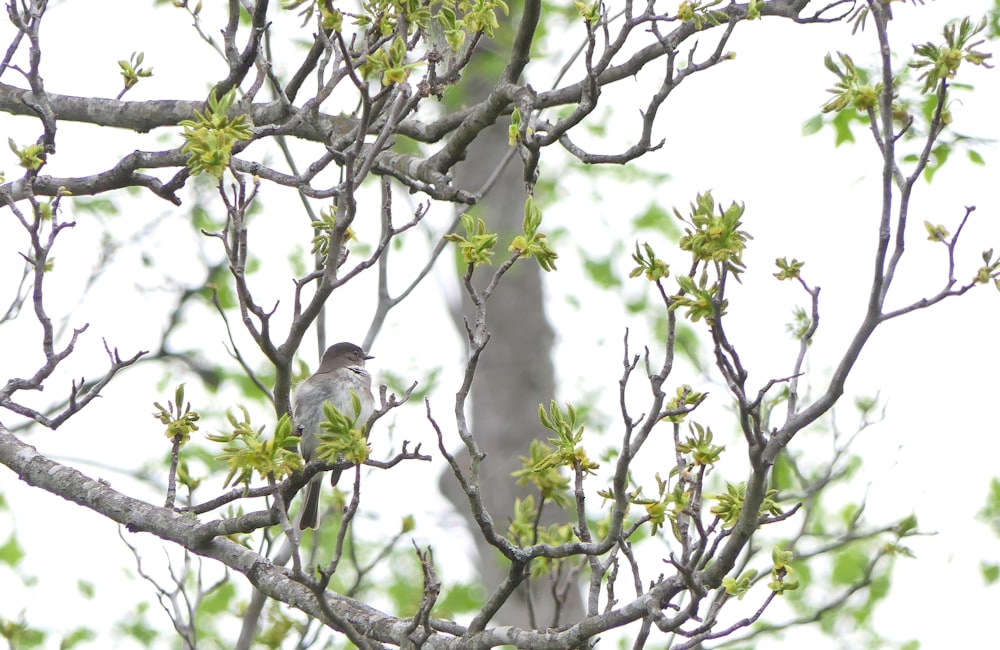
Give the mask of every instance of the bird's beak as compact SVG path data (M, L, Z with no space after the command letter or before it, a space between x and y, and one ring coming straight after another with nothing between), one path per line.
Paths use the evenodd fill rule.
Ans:
M374 356L366 355L365 354L364 359L367 361L375 358Z

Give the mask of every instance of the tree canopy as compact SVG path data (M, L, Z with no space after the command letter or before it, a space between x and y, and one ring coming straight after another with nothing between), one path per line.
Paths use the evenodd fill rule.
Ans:
M127 9L67 3L11 0L0 68L0 111L10 150L0 182L3 380L0 384L0 509L9 510L25 485L81 506L93 530L62 529L63 539L21 544L34 530L51 531L45 516L18 519L0 554L22 591L34 588L25 557L66 552L78 536L95 536L129 562L150 598L102 620L60 631L35 622L34 610L0 611L0 631L12 647L72 647L116 635L143 646L294 647L583 648L611 638L630 648L746 646L802 626L878 648L886 643L871 617L923 527L907 506L890 520L871 520L855 487L863 464L855 441L887 414L884 402L848 386L864 354L925 310L960 315L962 301L1000 289L1000 255L977 227L992 187L965 187L940 211L927 209L947 165L985 165L987 140L961 120L979 98L1000 11L949 19L912 44L895 36L931 9L919 1L710 0L561 6L500 0L232 0L227 3L157 2ZM804 201L789 179L815 163L768 150L765 132L745 174L764 192L789 198L787 212L754 217L754 206L718 188L678 186L686 161L699 156L722 170L737 159L735 131L752 131L782 107L779 85L805 97L804 132L860 151L855 172L870 181L857 219L840 186ZM364 423L328 408L320 460L303 461L290 408L295 385L310 374L327 344L350 339L375 354L376 412ZM753 92L706 90L767 22L798 33L852 35L846 47L811 63L815 78L782 78L796 51L760 70L739 69ZM421 533L428 502L441 509L431 468L440 467L479 547L480 577L455 578L449 567L463 541L438 520L436 534ZM345 471L318 532L296 527L301 490L318 472ZM762 220L789 239L809 239L818 260L778 251L770 269L755 250L775 251L777 237L760 238ZM793 310L784 350L760 345L754 322ZM568 334L584 327L614 344L615 366ZM573 322L582 299L616 310L600 323ZM98 604L114 602L102 582L79 578L79 595ZM580 363L535 366L557 339ZM980 517L997 532L1000 492L995 482ZM469 414L489 400L476 387L498 397L489 425ZM717 106L696 107L698 92L725 106L725 120L708 119ZM927 376L951 409L952 381ZM163 547L165 569L150 569L152 550ZM1000 577L996 563L982 563L988 584ZM129 35L135 51L107 55ZM985 359L996 359L996 343L982 340ZM116 10L142 18L125 26ZM169 33L174 53L156 42Z

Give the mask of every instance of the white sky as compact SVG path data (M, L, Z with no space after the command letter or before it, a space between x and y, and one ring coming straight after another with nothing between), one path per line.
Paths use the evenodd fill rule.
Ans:
M647 195L623 184L567 176L559 187L564 200L546 208L546 227L568 226L573 239L559 241L560 271L548 277L552 320L557 330L561 402L599 389L598 407L613 415L624 327L632 327L632 346L651 345L642 319L621 314L621 295L584 290L574 249L601 255L616 236L632 247L626 219L652 201L684 210L697 192L711 188L718 201L746 203L745 227L753 234L744 286L731 288L729 329L756 386L788 372L796 350L784 332L793 307L806 298L794 285L772 280L774 257L806 259L806 279L823 287L821 326L810 362L818 386L861 317L875 236L879 172L875 147L857 130L859 144L833 149L831 132L803 138L800 125L819 110L834 79L821 65L827 51L849 51L860 64L872 57L874 34L851 35L848 26L801 27L773 20L741 25L729 46L738 58L688 80L663 107L657 132L668 144L643 160L642 167L669 174L670 180ZM996 393L998 293L985 289L886 325L873 337L848 385L846 400L878 391L888 404L887 420L857 440L866 465L852 500L868 491L868 521L883 522L916 512L922 529L940 534L910 542L918 559L898 562L889 599L878 608L874 627L891 639L918 638L926 649L951 645L956 624L968 639L992 638L992 617L1000 606L1000 590L983 588L977 566L982 559L997 561L1000 542L974 520L997 468L1000 438L991 402ZM121 573L134 568L113 527L97 515L27 488L8 473L0 473L0 490L12 504L13 514L0 516L0 544L13 524L28 553L24 571L40 579L31 590L0 589L0 615L14 619L23 606L31 623L59 631L96 621L99 630L151 590ZM135 100L164 97L201 98L208 81L224 75L218 56L196 41L183 11L166 9L149 14L147 2L64 2L51 9L43 30L43 74L48 90L65 94L115 96L120 84L116 61L140 49L155 72L126 97ZM92 265L101 230L90 216L80 214L78 226L56 245L56 271L48 286L54 316L72 310L71 324L92 323L66 373L39 398L54 399L73 375L95 376L104 366L101 336L127 354L154 346L165 312L157 273L140 268L138 250L122 251L119 270L103 278L84 304L77 305L82 277L59 270ZM923 219L955 229L967 205L977 205L959 246L959 279L974 273L982 249L1000 245L994 142L978 147L988 164L978 168L959 156L915 196L907 254L889 303L899 305L939 290L944 272L944 252L924 239ZM160 371L132 370L60 432L37 432L29 442L62 459L98 458L109 467L131 467L167 451L150 404L171 398L176 377L160 384ZM439 298L452 270L448 261L397 311L375 344L373 368L415 378L437 364L445 368L433 405L442 419L450 410L462 355ZM418 515L417 542L435 544L437 558L467 558L468 538L455 534L455 516L435 493L439 465L409 464L365 478L369 512L379 509L390 527L409 511ZM291 284L283 263L292 245L308 246L304 219L292 193L267 189L257 237L277 253L264 263L259 294L263 305L280 297L287 306ZM178 143L177 135L153 134L138 146L133 136L104 129L75 130L66 125L47 173L55 175L98 172L134 148L161 149ZM199 279L182 209L143 194L123 202L123 216L109 222L111 227L135 232L156 218L170 217L140 252L180 257L170 274L181 282ZM971 0L895 7L894 50L906 54L909 42L938 41L942 22L960 10L979 17L991 3ZM952 105L958 131L996 141L1000 87L996 71L961 70L977 89ZM620 82L602 97L615 105L614 124L601 148L611 152L636 133L635 110L646 103L642 79ZM334 296L331 338L360 340L367 328L368 287L360 284ZM29 312L3 329L0 347L6 375L27 373L38 364ZM5 279L21 269L14 252L23 248L22 234L9 218L0 223L0 273ZM435 447L420 404L402 412L392 442L405 438ZM222 356L223 331L207 317L180 339ZM234 390L207 397L189 382L188 398L211 416L239 400ZM39 132L30 120L0 117L0 135L32 142ZM836 647L835 642L804 631L767 647ZM110 468L87 468L129 494L143 495L144 489ZM732 429L718 400L701 420L728 434ZM400 267L419 262L422 235L414 232ZM87 603L76 596L77 579L96 583L97 599ZM139 535L149 563L163 562L154 540ZM463 578L474 560L444 568L445 577ZM362 516L359 533L380 536L379 523ZM399 484L420 488L420 498L398 499ZM0 153L0 169L16 176L14 156ZM841 407L839 422L850 433L854 409ZM430 219L436 226L448 220L444 207L436 206ZM359 234L370 241L376 230L360 221ZM154 607L150 619L167 630L165 617ZM0 43L10 43L11 26L0 25ZM200 243L204 255L218 256L213 242ZM206 32L219 29L206 7ZM121 597L121 609L110 608L111 594ZM15 73L7 72L2 81L20 85ZM0 584L15 583L1 566ZM315 364L310 347L302 349L307 362ZM547 86L539 65L536 87ZM820 455L829 442L816 435ZM543 158L543 172L559 166ZM578 308L562 297L576 295Z

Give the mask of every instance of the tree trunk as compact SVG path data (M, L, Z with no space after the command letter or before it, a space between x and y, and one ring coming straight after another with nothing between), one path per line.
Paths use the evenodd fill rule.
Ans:
M540 266L531 259L516 264L499 285L488 304L487 321L491 337L481 357L471 395L472 430L487 458L481 466L481 485L485 504L502 534L512 516L515 498L530 495L528 488L516 486L510 474L521 467L518 457L528 455L530 442L547 434L537 419L537 405L555 397L554 373L551 354L555 336L546 318ZM519 158L514 157L486 197L474 208L490 230L500 233L497 256L502 258L511 239L520 232L526 195ZM530 602L535 616L530 616L528 597L523 588L497 614L502 624L548 627L583 616L579 588L571 587L565 603L557 609L547 578L532 584ZM455 179L459 187L471 190L480 188L508 152L506 124L497 124L482 134L472 146L466 160L456 168ZM481 576L488 594L507 574L506 562L477 534ZM449 471L442 477L442 490L474 528L467 500ZM469 79L465 86L471 102L488 91L481 84ZM547 503L543 524L566 521L566 516ZM462 304L463 314L472 314L471 303ZM477 274L482 282L490 273ZM457 323L458 329L464 333L464 325Z

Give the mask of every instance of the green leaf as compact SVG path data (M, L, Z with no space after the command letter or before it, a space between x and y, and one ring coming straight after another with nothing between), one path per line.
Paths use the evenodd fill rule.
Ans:
M74 210L79 213L83 213L107 215L117 215L119 212L117 204L110 199L99 197L92 198L86 197L74 197L73 202Z
M873 580L869 588L869 602L874 603L885 598L888 594L891 584L888 574L877 575Z
M184 130L182 136L186 142L181 151L188 156L187 166L192 174L208 173L219 180L229 163L232 149L236 142L248 140L253 136L246 115L240 115L230 120L226 114L233 102L235 95L235 88L219 99L213 90L209 97L207 112L195 110L195 120L183 120L178 123Z
M787 456L787 451L784 451L777 456L771 474L771 487L780 491L792 489L793 484L794 474Z
M7 541L0 548L0 562L4 563L12 567L18 566L25 554L15 536L11 534Z
M475 611L480 608L484 600L483 588L477 583L459 583L446 588L442 597L435 603L434 616L452 619L457 614Z
M95 588L92 582L82 580L77 580L77 588L81 595L86 599L92 599L95 594Z
M854 584L861 580L868 562L868 556L859 549L851 547L844 550L837 554L834 560L832 579L834 585L842 586Z
M80 627L73 630L60 641L60 650L69 650L83 643L94 641L97 637L96 633L90 628Z
M980 570L984 581L987 586L993 586L1000 578L1000 564L988 563L984 561L980 563Z
M508 128L508 146L514 146L520 141L521 137L520 133L522 122L521 114L519 108L515 107L512 112L510 124Z
M204 597L201 601L199 609L199 614L215 614L229 610L236 592L236 587L234 582L230 581L221 584L219 587Z
M823 118L821 114L817 114L802 124L802 134L805 136L813 135L819 132L823 126Z
M830 121L835 130L835 146L838 147L842 144L847 143L854 143L855 139L851 130L851 123L856 121L856 112L852 111L841 111Z
M681 235L681 231L677 224L676 220L667 210L656 204L650 204L645 211L633 219L633 226L637 229L646 229L658 231L662 233L671 241L678 241Z
M589 278L598 286L603 289L607 289L622 285L621 279L617 276L613 267L611 258L603 259L584 259L584 268Z
M895 531L897 536L901 538L909 535L917 529L918 523L917 518L915 514L908 515L910 516L905 517L896 524Z
M27 650L38 647L43 647L45 640L45 633L40 630L33 628L26 622L22 613L17 621L9 621L0 616L0 638L4 638L7 642L7 645L13 650Z
M149 623L146 615L148 610L149 604L145 602L141 602L136 607L135 611L126 613L124 618L116 623L116 628L118 632L136 640L144 647L149 647L153 642L159 636L159 632Z
M1000 537L1000 478L994 477L990 483L987 497L986 504L976 515L977 520L989 526L998 537Z

